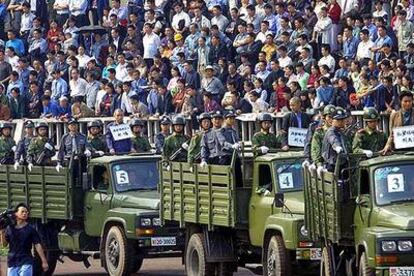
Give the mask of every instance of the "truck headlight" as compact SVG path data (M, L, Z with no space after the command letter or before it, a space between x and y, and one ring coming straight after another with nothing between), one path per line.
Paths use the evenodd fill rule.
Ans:
M153 226L161 226L161 219L159 218L153 218L152 222Z
M300 229L300 232L302 236L307 237L309 233L305 226L306 225L302 225Z
M398 250L403 252L412 251L413 247L412 246L412 242L408 240L401 240L403 241L398 241Z
M149 218L141 218L140 223L140 225L146 227L151 226L151 219Z
M392 252L397 250L397 246L395 241L382 241L381 244L382 251L387 252Z

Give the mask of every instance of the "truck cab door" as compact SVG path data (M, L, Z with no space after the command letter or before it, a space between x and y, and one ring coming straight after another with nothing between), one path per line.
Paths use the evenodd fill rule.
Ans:
M361 168L359 174L359 181L357 182L358 186L358 195L356 199L356 206L354 214L354 231L356 240L362 233L370 224L370 216L372 208L372 201L370 193L371 188L370 183L369 171L365 168Z
M262 246L266 219L272 214L272 207L274 199L275 189L272 175L271 164L267 163L255 164L255 167L253 179L253 189L249 204L249 233L250 239L252 244L256 246Z
M84 206L84 210L85 218L84 224L86 233L91 236L100 236L103 224L107 216L107 212L111 207L112 195L111 181L109 176L108 182L104 183L105 182L103 176L104 172L109 174L106 167L102 166L94 166L92 173L92 189L85 193Z

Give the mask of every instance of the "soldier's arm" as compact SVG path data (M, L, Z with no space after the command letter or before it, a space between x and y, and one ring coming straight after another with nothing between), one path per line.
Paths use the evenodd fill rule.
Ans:
M255 135L257 134L253 135L251 142L252 142L252 149L255 156L259 155L261 154L260 145L259 139L257 135Z
M360 133L356 133L353 140L352 149L353 153L359 153L357 154L363 153L362 150L362 134Z
M52 158L55 155L56 151L55 146L52 140L50 139L48 139L47 142L48 143L52 146L53 149L52 150L48 149L46 149L46 155L48 158Z
M24 144L23 140L20 140L17 145L17 146L14 157L15 162L19 162L20 159L24 151Z
M311 141L311 158L314 164L320 165L323 163L322 152L321 153L322 147L322 142L321 135L319 132L315 132L315 133Z
M195 136L191 138L188 149L187 157L187 161L189 164L193 164L194 160L196 147L197 143L197 135L199 135L200 134L196 134Z
M145 151L147 152L151 150L151 146L147 137L144 137L144 151Z
M201 160L205 162L207 162L209 158L210 152L209 154L209 149L207 143L207 135L203 134L201 141Z
M154 140L156 152L158 154L162 152L162 149L163 147L161 139L157 136L159 135L155 136L155 140Z
M32 163L33 165L34 153L35 146L35 142L36 141L32 140L29 145L27 153L27 161L28 163Z

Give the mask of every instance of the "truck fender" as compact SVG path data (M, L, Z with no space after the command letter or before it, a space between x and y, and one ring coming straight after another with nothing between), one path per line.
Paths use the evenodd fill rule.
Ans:
M236 262L237 258L236 257L234 237L233 232L224 230L220 231L218 230L212 231L208 231L206 227L203 230L203 236L205 240L206 248L206 258L207 262Z
M368 261L369 266L374 267L375 267L375 248L373 253L371 250L368 243L375 244L376 238L376 236L371 233L367 232L369 233L366 233L359 239L355 249L356 249L357 258L357 262L356 264L358 267L359 263L359 259L363 252L365 252L368 259L367 261Z
M103 238L105 234L105 230L107 227L107 225L112 223L117 224L121 224L124 230L126 230L126 223L124 219L119 217L109 217L104 221L103 226L104 226L101 231L101 239Z

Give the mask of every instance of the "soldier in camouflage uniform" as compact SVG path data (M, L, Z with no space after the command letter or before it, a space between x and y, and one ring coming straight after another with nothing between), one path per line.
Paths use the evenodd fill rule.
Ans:
M7 123L0 123L0 128L2 136L0 138L0 163L3 164L13 164L14 162L14 153L16 149L16 145L14 139L11 137L12 125Z
M132 132L134 136L131 140L133 147L134 148L136 152L147 152L151 150L151 147L149 142L147 138L143 136L142 132L143 130L144 124L141 120L137 119L132 119L130 123L130 125Z
M347 154L352 153L352 147L351 142L345 134L344 131L345 123L345 119L349 117L349 113L342 108L341 107L337 107L333 116L332 126L328 129L324 137L322 145L322 155L324 162L325 167L322 166L318 167L318 174L320 175L321 171L326 170L333 172L335 168L338 154ZM342 160L344 161L339 165L343 166L346 162L346 160Z
M363 119L366 123L366 127L357 131L353 140L353 153L361 153L365 154L368 158L372 157L373 153L381 151L384 148L388 138L386 134L380 130L378 130L378 123L380 116L376 109L372 107L370 107L364 110Z
M188 161L187 160L187 153L185 152L188 148L188 143L190 139L187 135L184 134L185 120L182 116L176 116L172 122L173 130L173 134L166 138L163 148L163 156L164 160L184 162Z
M103 125L102 121L98 120L95 120L88 123L88 130L89 134L87 139L93 149L98 155L102 156L109 151L106 143L106 140L102 133L102 129Z
M310 170L313 171L315 170L317 166L321 166L323 162L322 153L322 144L325 134L329 127L331 127L332 121L332 117L335 111L335 105L327 105L323 110L322 116L323 122L322 126L317 127L313 135L311 142L311 159L313 163L309 167Z
M34 136L34 124L33 122L29 120L24 123L25 132L25 136L18 142L17 147L15 154L15 158L14 169L17 170L17 169L20 164L26 164L27 158L27 154L28 148L32 139Z
M269 132L272 125L273 117L268 113L260 113L257 118L261 129L261 131L254 134L252 140L253 151L255 155L266 154L271 148L272 150L281 148L281 139L274 134Z
M27 153L27 157L28 169L31 170L33 164L40 165L51 165L51 159L55 154L55 146L51 140L48 136L48 126L46 122L41 122L36 125L36 130L37 136L32 139L28 147Z
M160 121L160 125L161 131L155 135L154 140L156 152L157 154L161 154L163 149L165 138L171 135L170 131L171 121L168 116L163 116Z
M211 118L210 114L206 113L202 113L198 118L200 126L202 130L198 132L191 138L188 150L187 160L191 167L193 163L193 162L199 160L201 156L201 142L203 134L207 132L211 127Z

